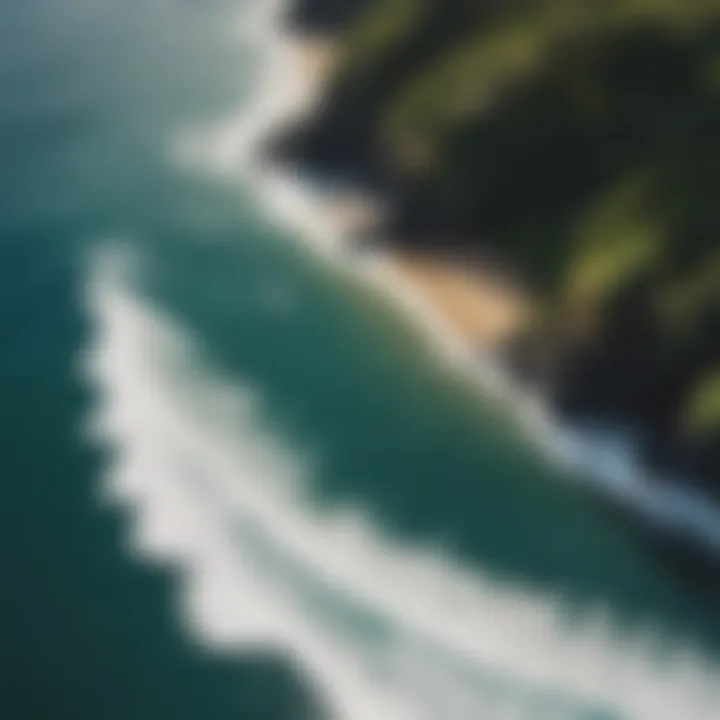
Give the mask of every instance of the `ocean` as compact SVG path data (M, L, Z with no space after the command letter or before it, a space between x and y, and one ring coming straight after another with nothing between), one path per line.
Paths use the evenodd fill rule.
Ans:
M278 206L260 198L252 168L236 161L258 103L272 91L265 68L268 48L277 38L274 9L262 0L0 0L0 424L0 562L0 717L14 720L81 719L403 720L548 719L705 720L720 715L720 614L707 596L674 569L635 526L589 493L581 473L560 466L522 431L506 407L453 370L391 298L312 248L311 229L293 225Z

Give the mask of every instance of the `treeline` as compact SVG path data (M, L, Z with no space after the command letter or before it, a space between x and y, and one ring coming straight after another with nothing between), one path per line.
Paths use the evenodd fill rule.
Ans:
M537 295L540 309L533 339L552 347L556 366L554 394L565 411L633 426L646 446L648 458L666 470L697 478L720 492L720 0L382 0L352 3L352 12L333 29L343 34L341 60L321 112L287 142L292 155L326 171L371 185L393 199L391 234L398 242L476 257L490 257L521 274ZM309 19L322 0L302 0Z

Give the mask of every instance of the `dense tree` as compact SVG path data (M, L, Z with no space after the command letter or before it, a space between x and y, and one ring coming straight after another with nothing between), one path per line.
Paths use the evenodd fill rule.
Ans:
M720 490L720 0L381 0L367 5L343 31L342 57L321 114L301 131L295 153L322 168L373 184L394 199L393 234L399 242L494 256L523 274L542 308L537 334L554 342L562 372L556 400L570 412L593 414L635 426L655 459L665 468L696 475Z

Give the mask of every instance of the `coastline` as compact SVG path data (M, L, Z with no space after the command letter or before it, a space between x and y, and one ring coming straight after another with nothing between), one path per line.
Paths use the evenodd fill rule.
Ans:
M499 356L500 343L508 338L508 326L516 328L515 322L494 321L499 316L522 316L528 309L516 299L522 294L515 288L507 295L494 293L483 272L459 279L443 267L443 261L424 261L419 274L416 259L398 258L381 239L373 249L357 253L359 242L382 216L382 199L372 197L359 188L331 189L305 172L262 156L264 142L280 129L310 116L337 58L327 37L315 37L281 28L282 14L271 11L275 42L271 50L269 75L275 81L268 85L255 110L242 124L255 129L242 162L250 175L259 200L315 253L392 300L405 317L422 331L439 358L510 412L519 429L548 457L581 476L588 486L631 515L648 531L716 557L720 557L720 507L704 492L645 468L630 439L611 429L572 425L559 416L539 390L522 382ZM503 331L478 333L474 319L480 316L487 318L486 324ZM488 304L497 302L500 309L490 309ZM485 297L486 306L480 310L480 298Z

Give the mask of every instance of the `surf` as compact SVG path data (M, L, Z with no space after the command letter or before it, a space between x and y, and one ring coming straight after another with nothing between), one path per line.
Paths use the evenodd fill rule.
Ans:
M311 502L313 459L277 430L259 389L219 373L178 320L146 301L133 282L143 259L113 247L95 256L88 270L87 309L95 328L81 367L96 393L96 407L88 425L88 438L109 448L111 460L102 481L101 500L128 510L128 549L141 561L171 566L179 572L178 603L187 633L208 653L250 653L270 647L298 666L320 695L332 719L344 720L502 717L535 718L542 707L549 718L626 717L635 720L660 720L680 717L711 718L719 700L716 670L696 647L661 653L661 629L645 627L629 638L614 626L611 608L588 608L582 624L569 628L562 598L500 581L459 563L437 546L413 547L375 523L367 507L320 509Z

